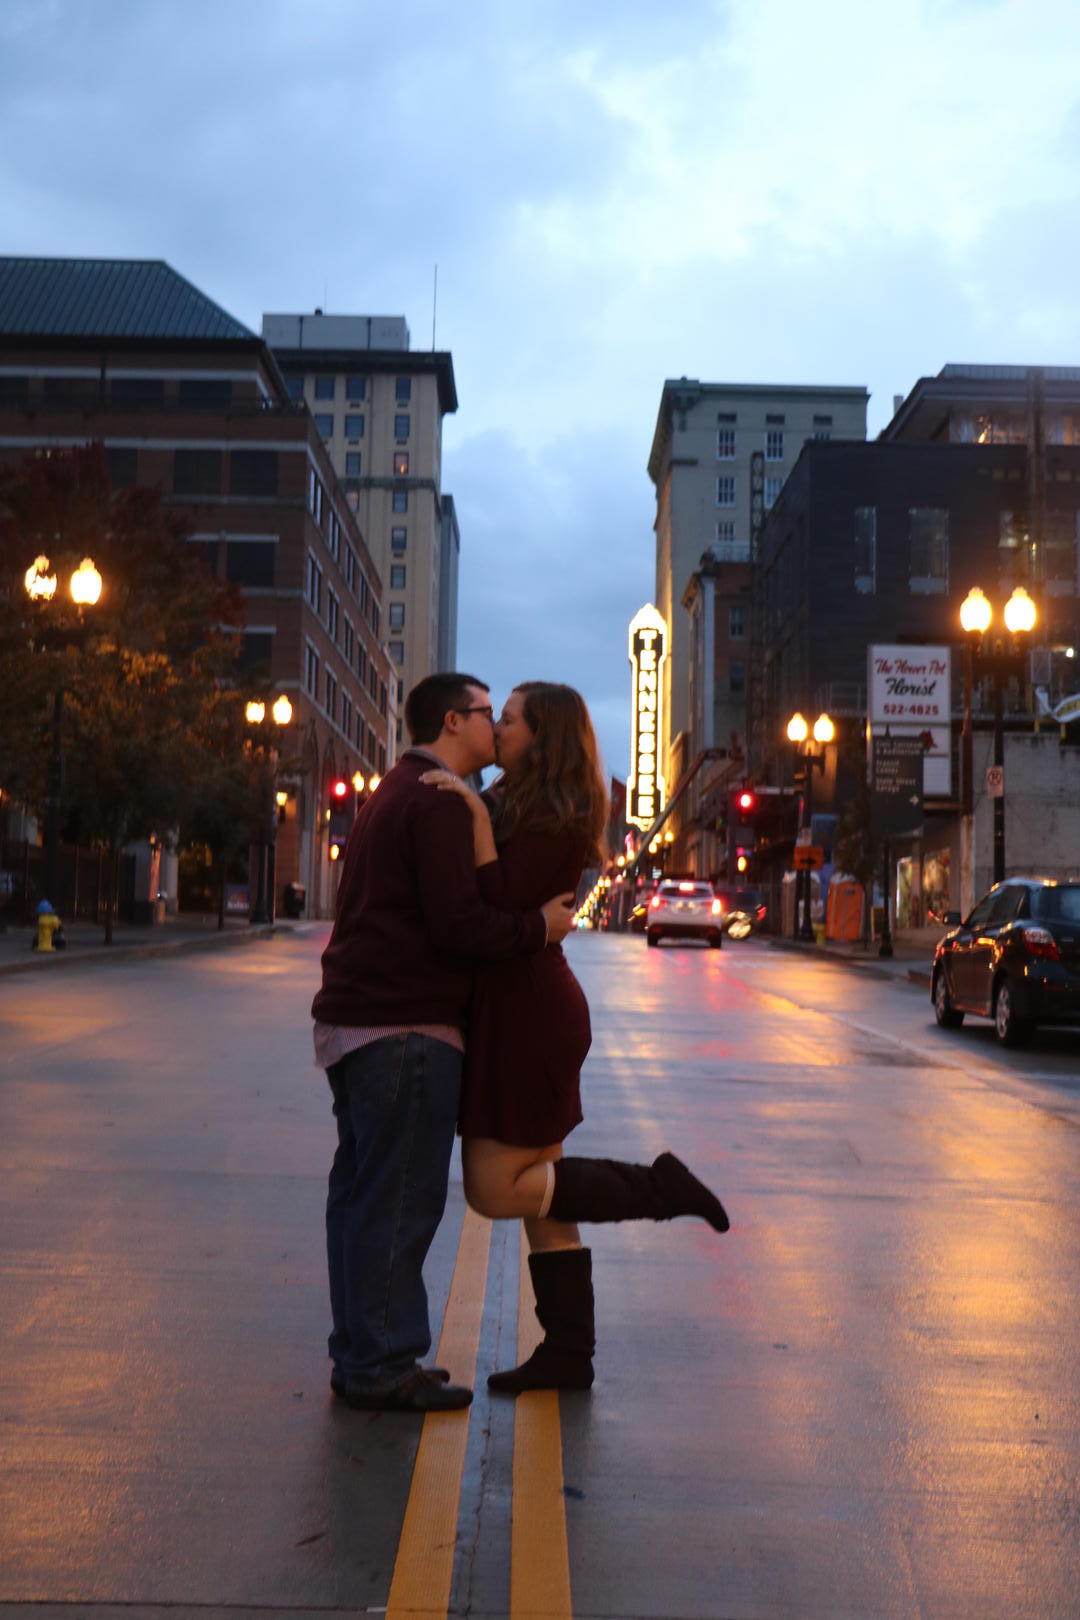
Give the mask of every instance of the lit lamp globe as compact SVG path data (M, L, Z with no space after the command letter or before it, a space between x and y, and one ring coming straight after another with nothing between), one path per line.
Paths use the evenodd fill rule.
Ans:
M24 576L24 586L29 597L33 600L51 600L56 591L57 581L55 574L49 574L50 565L49 560L45 555L39 555Z
M1023 587L1018 586L1014 590L1004 609L1005 624L1011 634L1028 633L1034 628L1037 617L1035 604Z
M245 719L249 724L258 725L262 723L265 717L265 704L259 701L253 700L248 702L245 707Z
M357 794L363 793L365 786L365 779L361 772L357 771L352 778L352 786Z
M989 601L982 590L978 586L971 588L960 609L960 620L963 630L970 634L985 634L992 621L992 609Z
M373 773L369 780L368 785L370 791L374 792L377 788L381 781L381 776L377 773Z
M73 600L78 606L93 606L98 602L102 589L102 578L91 558L84 558L72 575L70 581L70 593Z
M288 725L292 718L293 710L290 700L285 695L281 695L275 700L271 711L275 723L280 726Z
M794 743L800 743L805 741L809 734L809 728L806 719L797 711L789 721L787 727L787 738Z
M813 732L814 739L820 746L833 741L835 736L835 726L828 714L823 712L814 723Z

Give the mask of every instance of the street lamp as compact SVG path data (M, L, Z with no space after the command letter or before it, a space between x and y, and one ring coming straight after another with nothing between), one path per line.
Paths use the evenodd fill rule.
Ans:
M973 806L972 783L972 700L973 666L978 661L991 674L994 700L993 723L993 760L996 777L993 792L993 883L1000 883L1005 876L1004 717L1004 682L1010 674L1022 672L1026 638L1034 628L1038 617L1035 604L1023 587L1016 587L1004 607L1002 615L1008 638L998 637L988 644L988 633L995 617L992 605L981 589L977 585L970 590L959 610L960 622L966 636L963 741L965 779L964 796L965 811L970 814Z
M827 713L820 714L811 728L802 713L797 711L791 717L786 728L787 736L804 762L804 783L802 828L806 835L803 842L810 842L812 824L812 788L814 767L824 770L826 745L835 738L835 725ZM794 937L811 942L815 939L811 916L812 880L810 870L801 873L796 869L796 915ZM815 752L811 742L819 744L820 752ZM801 918L799 899L800 886L802 890Z
M250 922L256 925L273 924L275 912L276 868L276 842L278 813L283 807L282 795L276 791L277 736L269 745L257 744L257 751L265 756L269 767L265 785L266 795L259 808L259 829L255 901L250 914ZM293 711L291 701L282 693L271 706L270 711L273 726L277 735L290 723ZM245 720L255 729L266 723L266 703L254 698L245 704Z
M46 790L46 809L44 833L45 857L45 896L59 912L58 876L63 765L62 740L65 691L62 676L57 682L54 699L51 745ZM96 605L102 593L103 581L92 560L84 557L69 579L69 594L78 611L79 627L57 627L57 638L65 643L73 643L85 629L83 617L84 608ZM31 602L46 605L56 598L57 578L46 555L39 555L25 572L24 587Z

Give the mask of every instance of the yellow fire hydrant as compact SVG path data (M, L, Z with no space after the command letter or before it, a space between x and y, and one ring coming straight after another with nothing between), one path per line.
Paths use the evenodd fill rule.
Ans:
M53 936L55 932L61 925L61 918L50 909L45 910L39 909L37 920L37 930L36 949L40 952L50 952L54 951ZM42 903L47 906L47 901Z

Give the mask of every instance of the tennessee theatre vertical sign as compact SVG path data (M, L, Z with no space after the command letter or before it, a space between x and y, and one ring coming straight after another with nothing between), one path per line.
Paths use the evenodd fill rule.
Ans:
M659 772L659 717L661 709L663 667L666 653L666 624L654 606L648 605L640 610L629 626L629 655L632 671L632 724L631 769L627 789L626 822L646 830L658 816L664 805L664 781Z

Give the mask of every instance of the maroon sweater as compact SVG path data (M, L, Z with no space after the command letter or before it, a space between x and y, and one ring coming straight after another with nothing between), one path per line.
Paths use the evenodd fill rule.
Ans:
M361 810L347 842L332 934L322 957L323 983L311 1006L314 1019L333 1025L445 1024L463 1028L475 961L542 950L547 940L544 919L539 911L506 911L484 903L478 895L470 812L459 795L420 783L420 774L435 767L431 756L409 750L389 772Z

